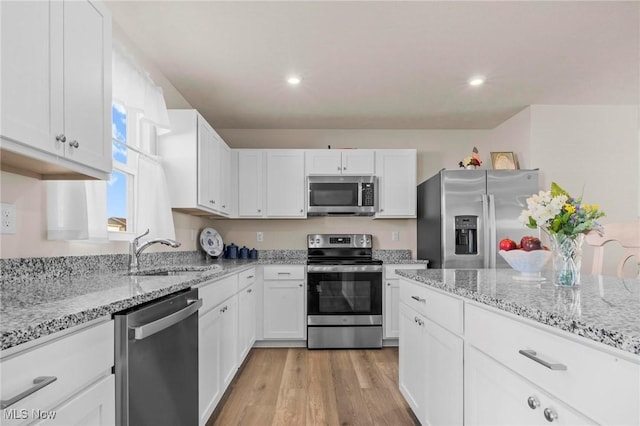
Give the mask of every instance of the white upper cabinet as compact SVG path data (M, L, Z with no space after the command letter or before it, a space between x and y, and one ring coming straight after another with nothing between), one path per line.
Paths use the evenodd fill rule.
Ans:
M401 150L377 150L376 155L376 174L378 178L378 186L379 208L376 218L406 218L416 217L416 149L403 149Z
M305 200L305 169L304 150L266 150L266 159L267 171L266 176L267 190L266 194L267 200L267 217L277 217L302 218L306 217Z
M265 214L264 201L265 199L264 194L266 189L265 184L264 172L265 150L237 150L238 162L238 217L263 217Z
M375 171L375 150L358 150L307 150L305 154L305 159L307 175L373 175Z
M158 152L163 158L170 193L172 208L196 215L203 215L213 213L223 216L228 216L231 209L231 196L230 189L232 172L231 151L222 139L196 110L169 110L169 116L172 126L171 132L158 138Z
M72 175L108 179L111 167L111 17L105 6L99 1L80 0L76 1L4 1L0 3L1 29L1 86L2 120L0 128L4 164L18 169L37 173L46 178L68 177Z

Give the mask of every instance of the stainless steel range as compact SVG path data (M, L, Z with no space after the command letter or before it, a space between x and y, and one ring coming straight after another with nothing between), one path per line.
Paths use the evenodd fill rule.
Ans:
M308 317L307 340L307 347L311 349L330 348L382 348L382 261L372 258L372 236L368 234L314 234L307 237L308 248L307 269L307 313Z

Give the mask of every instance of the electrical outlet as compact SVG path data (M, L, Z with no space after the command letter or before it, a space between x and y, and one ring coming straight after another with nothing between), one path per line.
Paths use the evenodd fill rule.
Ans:
M393 231L392 234L392 241L399 241L399 231Z
M263 242L264 238L264 236L263 232L257 232L257 242Z
M14 204L0 203L0 234L16 234L16 208Z
M191 229L191 241L195 241L196 239L196 231L195 229Z

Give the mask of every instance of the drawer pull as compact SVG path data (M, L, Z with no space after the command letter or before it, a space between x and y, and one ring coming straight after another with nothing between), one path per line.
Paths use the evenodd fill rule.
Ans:
M426 299L418 297L419 296L411 296L411 298L417 301L422 303L426 303Z
M278 275L289 275L292 273L288 272L278 272Z
M251 276L247 276L246 279L253 279L254 277L254 275L249 275Z
M57 380L57 376L42 376L36 377L33 381L33 386L19 394L9 399L0 401L0 409L5 409L34 393Z
M519 350L520 354L552 370L560 370L564 371L567 370L567 366L563 364L553 364L546 361L538 357L536 351L532 350Z
M554 420L558 419L558 414L551 408L545 408L544 411L544 415L545 419L549 422L553 422Z
M540 403L538 399L534 396L530 396L527 400L528 405L531 409L535 409L539 407L540 405Z
M248 289L247 292L247 293L251 293L252 291L252 289Z

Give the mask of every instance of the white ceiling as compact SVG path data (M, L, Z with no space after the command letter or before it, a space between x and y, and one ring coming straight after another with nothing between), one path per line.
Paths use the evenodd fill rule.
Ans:
M530 104L638 104L640 95L640 2L590 1L505 1L345 2L339 1L231 2L209 1L112 1L107 1L116 22L135 45L147 55L194 108L198 109L215 128L351 129L355 128L472 129L491 129ZM486 75L486 85L471 89L466 82L474 74ZM298 87L288 86L284 77L295 72L303 78Z

